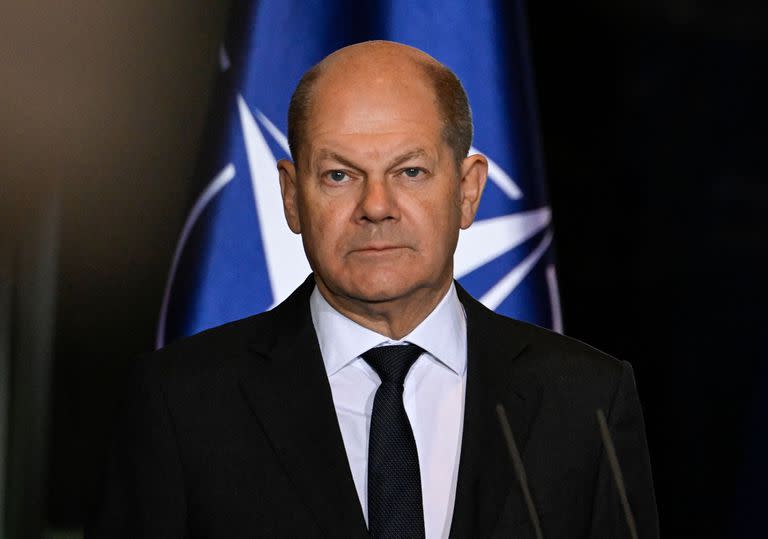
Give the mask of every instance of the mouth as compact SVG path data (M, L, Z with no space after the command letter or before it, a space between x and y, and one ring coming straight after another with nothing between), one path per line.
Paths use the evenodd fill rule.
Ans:
M405 246L386 244L372 244L364 246L352 250L351 253L367 254L388 253L401 249L405 249Z

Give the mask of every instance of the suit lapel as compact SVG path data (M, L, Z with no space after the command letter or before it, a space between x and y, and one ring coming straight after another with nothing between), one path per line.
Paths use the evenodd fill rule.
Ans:
M345 450L309 309L309 297L315 284L311 276L294 294L270 314L272 329L253 336L247 370L241 381L241 388L251 409L263 428L300 497L305 501L326 536L368 537L365 522L349 468ZM522 332L510 333L508 324L500 325L498 316L488 310L457 285L459 296L467 314L468 336L468 365L464 423L457 489L450 538L491 536L505 506L511 508L515 521L527 520L524 503L506 451L495 411L498 401L504 405L521 454L524 450L530 427L539 406L539 393L536 382L513 367L527 345Z
M241 381L241 387L250 406L271 442L287 474L295 485L298 494L310 509L324 534L329 536L360 537L367 536L366 526L349 467L326 373L323 364L309 309L309 297L315 283L311 276L292 296L272 312L273 328L269 335L256 335L251 345L252 357L248 364L248 371Z
M468 343L467 384L465 400L465 412L457 490L450 536L454 538L491 536L505 506L510 507L515 520L527 519L524 502L502 436L495 409L497 402L505 407L519 450L523 454L532 420L538 408L539 400L535 381L526 379L526 375L515 368L516 360L527 346L522 332L510 332L509 323L500 324L500 318L476 301L457 285L458 292L467 316Z

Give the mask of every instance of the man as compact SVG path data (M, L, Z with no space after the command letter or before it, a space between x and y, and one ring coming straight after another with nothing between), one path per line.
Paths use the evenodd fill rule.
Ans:
M301 235L313 273L290 298L270 312L220 327L172 345L141 362L136 389L119 424L105 491L90 535L96 537L365 537L534 537L534 529L494 412L498 402L504 406L524 461L533 501L544 537L629 537L619 499L601 443L594 412L605 409L641 537L657 537L657 520L643 421L630 367L578 342L490 312L453 282L453 255L460 229L471 226L485 182L488 162L480 155L467 156L472 134L467 100L459 82L449 70L419 50L392 43L370 42L341 49L307 72L294 94L289 113L289 138L294 162L278 162L286 219L291 230Z

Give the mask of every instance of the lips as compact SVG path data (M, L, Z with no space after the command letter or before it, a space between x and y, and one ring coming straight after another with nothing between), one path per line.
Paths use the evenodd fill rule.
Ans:
M351 251L353 253L383 253L399 249L403 249L406 247L399 245L373 243L375 244L370 244L356 248Z
M373 250L375 251L393 249L400 248L400 246L394 245L373 245L369 246L365 246L358 250Z

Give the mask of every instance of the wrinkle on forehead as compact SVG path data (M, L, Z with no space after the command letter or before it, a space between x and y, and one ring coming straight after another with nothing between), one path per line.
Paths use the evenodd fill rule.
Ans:
M351 157L333 150L325 148L320 148L317 152L314 159L316 169L318 164L325 161L338 163L345 166L359 170L365 170L366 166L364 164L357 162L355 156ZM389 158L383 166L387 169L392 169L409 161L421 158L421 159L434 160L426 150L417 147L395 155ZM383 157L377 149L374 148L363 154L366 159L376 161Z
M310 149L318 138L366 135L380 136L390 132L416 131L427 122L441 131L444 123L436 89L424 66L441 64L426 53L405 45L383 41L374 41L352 45L339 50L328 56L316 66L317 72L305 110L304 137L305 148Z

